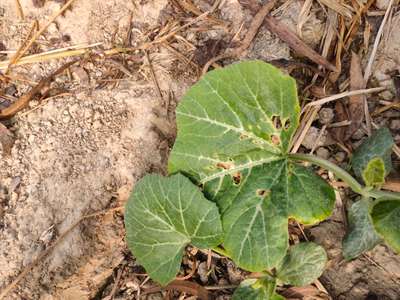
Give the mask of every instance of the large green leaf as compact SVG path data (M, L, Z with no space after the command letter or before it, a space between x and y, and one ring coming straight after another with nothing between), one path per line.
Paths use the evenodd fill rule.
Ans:
M275 279L269 278L262 278L260 279L247 279L241 282L239 286L235 291L232 297L232 300L283 300L283 297L275 293L276 282Z
M351 161L353 170L357 177L362 178L363 172L367 168L368 164L372 159L376 158L380 158L384 161L385 176L392 170L391 155L392 149L394 142L390 132L386 127L382 127L374 132L370 137L363 141L363 143L356 149L354 153Z
M353 259L357 257L364 252L370 250L380 243L381 239L377 234L372 224L372 221L369 212L369 208L368 199L362 199L352 205L348 212L348 226L349 224L348 232L345 237L343 241L343 254L345 259L349 260Z
M398 200L381 200L376 203L372 208L371 215L373 224L378 234L382 236L387 244L393 248L396 252L400 253L400 199Z
M277 270L277 278L284 283L297 286L303 286L311 283L322 275L324 269L327 262L327 256L325 250L320 246L311 242L300 243L290 247L288 252L282 263Z
M169 159L169 169L170 173L181 172L188 175L203 188L207 198L216 202L223 214L223 225L225 233L224 247L232 258L240 267L253 271L261 271L267 267L275 267L285 255L288 246L287 219L292 218L307 224L314 224L329 216L333 208L335 196L332 189L320 178L305 168L288 161L287 156L293 134L299 124L299 106L295 81L272 66L259 61L240 62L208 73L188 91L177 108L177 119L178 135Z
M216 246L222 242L222 227L217 206L213 203L204 198L200 190L183 175L178 174L170 177L163 177L159 175L147 175L137 183L133 192L126 206L125 219L128 246L138 261L146 270L152 279L164 285L172 281L179 270L184 248L190 243L200 248L210 248Z

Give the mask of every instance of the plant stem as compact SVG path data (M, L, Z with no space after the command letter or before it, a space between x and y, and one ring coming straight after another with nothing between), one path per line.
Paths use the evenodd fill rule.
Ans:
M365 191L360 183L355 179L346 171L333 163L326 160L313 155L305 154L289 154L289 157L293 159L305 161L313 163L330 171L337 177L347 183L353 191L364 196L367 196Z
M387 200L400 200L400 193L396 192L392 192L379 190L372 190L367 193L372 197L377 199L379 198L383 198Z
M366 198L372 197L373 198L384 198L389 200L392 199L400 199L400 193L391 192L378 190L368 190L363 187L359 182L346 171L338 166L324 159L317 157L313 155L305 154L288 154L289 158L305 161L313 163L330 171L337 177L347 183L353 191L361 195Z

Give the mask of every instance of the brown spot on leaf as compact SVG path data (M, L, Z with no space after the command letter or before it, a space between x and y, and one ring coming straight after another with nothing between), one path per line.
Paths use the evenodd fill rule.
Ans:
M234 184L239 185L241 181L241 174L242 173L238 172L234 174L233 174L232 178L234 182Z
M280 143L280 137L276 135L272 135L271 138L272 143L275 145L279 145Z
M257 196L264 198L265 197L269 195L271 191L267 189L257 189L256 192Z
M230 163L226 162L220 162L215 165L219 168L225 169L228 170L232 168L234 166Z

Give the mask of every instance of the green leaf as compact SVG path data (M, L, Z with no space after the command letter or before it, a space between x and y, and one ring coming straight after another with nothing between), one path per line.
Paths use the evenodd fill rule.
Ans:
M376 157L369 161L366 167L363 171L362 173L362 177L367 187L368 186L381 186L385 181L386 172L384 162L382 158L378 157Z
M232 199L232 203L223 215L223 225L225 233L224 247L229 252L232 259L242 268L252 271L261 271L266 268L271 268L277 265L283 258L288 247L288 217L294 218L305 224L314 224L330 215L335 199L333 191L324 181L306 168L283 161L279 161L258 167L252 169L241 184L237 187L231 186L230 191L238 191Z
M370 161L376 158L380 158L384 161L385 176L391 171L392 167L391 159L391 155L392 149L394 142L389 129L382 127L374 132L370 137L364 140L364 141L355 151L352 158L352 167L356 176L362 179L363 172L367 167Z
M369 205L368 203L369 199L362 199L352 205L348 212L348 221L349 229L343 241L343 254L345 259L349 260L353 259L357 257L361 254L372 249L381 242L381 238L377 234L372 224L371 218L369 214Z
M295 81L272 66L259 61L246 61L207 73L198 83L193 86L183 98L177 109L177 119L178 135L169 159L169 169L170 173L181 172L188 175L192 180L201 185L207 198L217 203L223 216L223 224L225 235L224 247L232 258L240 267L252 271L259 271L276 266L283 258L288 247L288 218L294 218L306 224L314 224L331 215L335 199L333 189L320 178L306 168L294 164L286 158L292 137L299 123L299 106Z
M325 267L327 260L327 256L325 250L320 246L311 242L300 243L290 247L287 254L282 263L278 268L277 273L277 278L287 284L298 286L303 286L311 283L321 276Z
M125 221L128 245L139 263L144 266L150 277L164 286L174 279L179 270L184 248L190 243L199 248L212 248L222 243L222 228L218 209L215 204L205 199L200 190L183 175L178 174L170 177L163 177L159 175L147 175L138 182L126 206Z
M279 295L275 294L276 281L271 278L263 278L259 279L247 279L241 282L239 286L235 291L232 297L232 300L280 300Z
M397 252L400 253L400 199L398 200L380 200L372 207L371 214L372 221L376 231L381 235L387 244L391 247Z

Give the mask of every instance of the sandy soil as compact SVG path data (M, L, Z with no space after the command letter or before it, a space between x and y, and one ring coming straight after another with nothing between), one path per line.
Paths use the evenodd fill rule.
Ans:
M135 182L147 172L164 172L168 149L174 129L161 117L159 112L173 111L176 101L197 78L196 73L169 52L162 48L150 54L164 99L160 99L152 81L149 65L145 62L115 88L108 86L99 89L96 81L106 73L104 66L89 63L72 69L72 79L65 75L59 77L54 85L72 93L40 103L34 100L29 108L8 124L16 140L10 155L0 150L0 277L0 291L67 229L86 214L123 205ZM29 274L19 287L9 294L8 299L91 299L107 286L116 269L124 263L127 252L123 238L124 233L121 213L116 213L84 221L69 234L34 271ZM122 44L129 26L145 31L168 21L170 11L166 0L145 1L138 3L123 0L89 1L78 1L51 26L37 46L39 52L70 45L102 42L105 49ZM382 245L370 253L373 262L364 257L350 263L337 262L340 252L340 240L344 233L340 219L333 219L310 231L315 239L326 247L332 261L321 281L335 299L399 299L400 259ZM9 49L16 49L28 31L30 22L35 19L42 21L46 19L61 7L60 1L47 1L43 7L34 7L31 0L20 0L27 19L22 21L18 18L13 0L3 0L0 4L0 41ZM230 24L228 31L214 28L199 34L190 31L182 33L186 40L200 49L210 40L223 39L225 43L232 42L228 37L237 32L243 22L249 22L249 12L242 9L237 0L228 0L220 10L221 18ZM289 47L263 28L245 57L268 60L290 58ZM59 66L60 62L53 61L14 69L35 82ZM303 27L303 39L313 46L317 46L321 38L323 23L313 14ZM298 12L302 3L290 0L284 10L275 12L291 29L296 30ZM16 97L25 91L27 87L21 86L15 92ZM208 9L211 4L199 1L199 6ZM400 51L389 46L390 51Z

